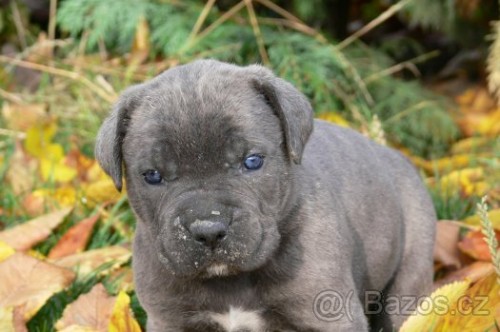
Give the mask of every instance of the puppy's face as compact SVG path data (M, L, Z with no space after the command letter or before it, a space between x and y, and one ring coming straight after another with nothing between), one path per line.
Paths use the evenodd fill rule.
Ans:
M158 257L151 257L159 261L172 273L180 277L214 277L256 269L270 259L279 245L282 215L294 204L293 172L312 125L309 105L297 91L258 66L242 68L212 61L202 61L170 70L155 79L124 94L113 115L104 124L98 139L96 154L103 167L115 180L117 187L121 186L121 166L123 162L130 202L140 222L144 224ZM286 96L302 101L301 111L284 110L288 101L279 100Z

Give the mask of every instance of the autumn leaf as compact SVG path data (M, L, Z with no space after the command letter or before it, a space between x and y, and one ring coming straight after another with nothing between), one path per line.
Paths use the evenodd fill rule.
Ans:
M20 306L24 306L23 313L23 317L25 321L31 318L43 305L49 297L67 287L75 279L75 275L72 271L39 260L22 253L16 253L0 263L0 308L15 308Z
M488 211L488 217L492 224L495 229L500 231L500 209L496 209ZM466 223L470 225L477 226L481 225L480 219L478 215L474 215L469 217L468 217L463 220Z
M99 219L100 215L96 214L79 222L70 228L62 237L52 249L49 253L48 258L58 258L81 252L84 250L89 240L94 226Z
M457 281L462 281L466 280L472 283L474 283L491 273L491 272L495 270L491 262L477 261L460 269L452 272L448 274L444 277L436 281L434 285L436 287L440 287L447 284Z
M121 266L131 258L131 254L130 250L120 246L111 246L92 250L56 259L50 261L59 266L72 269L78 272L78 274L83 275L89 274L105 264L110 264L105 269L100 272L104 274Z
M459 258L459 251L457 245L459 239L460 231L460 226L453 222L449 221L442 220L437 223L436 234L436 239L434 251L434 260L440 262L446 266L454 266L455 268L459 268L461 264Z
M108 330L110 332L141 332L141 329L138 323L135 319L130 309L130 299L128 295L124 291L120 291L117 297L116 302L114 306Z
M415 311L403 324L398 332L411 332L434 331L438 331L435 327L436 323L441 319L442 315L446 314L449 312L448 308L436 307L436 303L439 303L438 299L446 300L444 301L449 304L456 303L460 297L464 295L469 286L469 281L461 281L446 285L433 292Z
M131 332L140 332L141 330L130 309L130 300L128 296L125 292L120 292L118 296L114 297L109 295L102 284L96 284L89 293L82 295L74 302L66 308L61 319L57 322L55 327L59 331L69 332L70 331L90 331Z
M475 230L467 233L465 237L457 244L460 250L476 260L487 261L491 261L491 256L486 242L484 239L484 234L479 230ZM500 231L495 231L497 239L500 241Z
M63 151L61 146L57 144L52 144L51 142L57 130L57 125L53 122L46 124L39 124L27 130L26 138L24 142L24 146L27 152L33 156L39 158L48 157L47 154L53 159L61 159L64 155Z
M0 262L11 256L15 253L15 250L10 246L4 242L2 241L0 241Z
M443 176L439 181L439 185L442 192L446 195L457 193L467 196L473 195L482 196L485 194L489 186L484 180L484 170L480 166L475 168L469 168L453 171L448 174Z
M497 313L500 308L500 285L497 281L497 275L493 272L475 284L465 292L464 296L460 298L460 301L454 301L449 313L442 318L435 327L435 331L495 331L495 319L500 324L500 317L497 316Z
M75 328L90 329L93 331L107 331L116 299L108 295L103 285L99 283L94 286L89 293L81 295L76 301L67 306L63 313L62 317L55 325L56 329L60 331L75 331Z
M2 241L16 250L24 251L29 249L38 243L46 239L58 225L60 225L65 218L70 212L72 208L66 208L55 212L41 216L32 220L6 230L0 232L0 241Z

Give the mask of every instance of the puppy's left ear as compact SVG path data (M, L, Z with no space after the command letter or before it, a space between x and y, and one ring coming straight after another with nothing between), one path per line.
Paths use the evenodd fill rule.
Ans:
M282 79L278 78L269 70L263 67L256 65L247 67L247 69L254 72L253 79L253 84L257 91L263 95L269 105L274 111L280 120L285 139L288 155L291 160L297 164L300 164L305 145L313 129L313 111L308 99L291 84Z
M129 88L123 92L119 99L115 104L110 115L105 120L99 130L94 151L96 159L105 172L112 178L118 191L122 189L122 166L123 161L122 150L122 144L125 137L132 110L136 108L139 102L139 96L142 89L142 85L137 85Z

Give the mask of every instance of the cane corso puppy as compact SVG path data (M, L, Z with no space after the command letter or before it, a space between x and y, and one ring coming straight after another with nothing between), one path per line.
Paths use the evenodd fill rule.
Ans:
M102 126L97 138L96 158L120 191L124 175L130 203L137 219L133 253L133 267L138 297L148 316L148 331L170 332L187 331L228 332L301 331L394 331L410 312L401 297L422 296L430 289L432 280L435 213L427 192L410 162L397 152L373 142L354 131L313 119L313 112L307 99L290 84L258 64L243 67L211 60L202 60L170 69L148 82L133 86L125 91ZM387 310L384 300L391 300L391 310Z

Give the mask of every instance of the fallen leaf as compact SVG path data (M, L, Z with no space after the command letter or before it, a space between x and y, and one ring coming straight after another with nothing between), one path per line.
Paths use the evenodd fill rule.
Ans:
M469 168L453 171L439 179L439 187L442 193L445 195L461 194L467 196L473 195L482 196L484 195L489 187L484 180L484 170L480 166L475 168Z
M500 323L499 317L497 313L500 308L500 285L497 281L498 276L493 272L477 282L469 289L465 293L459 300L453 302L454 306L451 307L448 314L442 317L435 327L434 331L496 331L495 322Z
M461 265L459 258L460 253L457 245L459 240L460 232L460 226L453 222L449 221L442 220L437 223L436 236L436 240L434 250L434 260L440 262L446 266L452 266L458 269Z
M75 328L82 329L90 329L93 331L107 332L116 298L109 296L103 285L99 283L94 286L89 293L80 295L76 301L67 306L63 313L62 317L55 325L56 329L60 331L75 331Z
M462 281L466 280L472 283L474 283L491 273L494 269L491 262L477 261L458 270L452 272L448 274L444 277L436 281L434 285L437 288L456 281Z
M104 274L121 266L131 258L131 254L130 250L120 246L111 246L98 249L91 250L57 259L51 260L54 264L63 267L73 269L81 275L85 275L95 271L97 268L101 267L105 264L110 264L100 272Z
M54 210L59 207L73 207L77 201L77 194L74 187L65 185L54 189L38 189L25 196L22 203L26 211L32 215L36 215L42 213L47 210Z
M99 219L100 215L96 214L77 223L70 228L61 238L51 250L49 253L48 258L58 258L81 252L84 250L92 233L94 226Z
M113 182L110 178L106 178L101 180L87 184L82 184L83 194L82 198L87 206L92 207L102 203L109 202L113 203L118 201L124 194L117 191ZM125 190L122 191L125 192Z
M15 253L15 250L10 246L4 242L2 241L0 241L0 262L11 256Z
M495 229L500 231L500 209L496 209L488 211L488 215L489 219L492 223ZM478 215L475 215L468 217L463 220L466 224L477 226L481 225L480 217Z
M460 250L476 260L487 261L491 261L491 256L486 242L484 239L484 234L479 230L475 230L467 233L465 237L457 244ZM500 242L500 231L495 231L497 240Z
M460 297L464 295L469 286L469 281L461 281L446 285L436 290L424 301L419 306L411 316L404 322L399 331L400 332L411 332L434 331L445 331L443 330L435 330L434 328L437 322L441 319L442 315L449 313L449 308L443 307L436 307L436 305L442 302L441 299L445 300L447 304L452 304L457 302Z
M50 157L50 159L61 159L64 155L63 151L61 146L57 144L52 144L51 142L57 130L57 125L53 122L45 124L38 124L31 128L27 130L27 134L24 143L25 148L28 153L35 157L41 158L46 157Z
M54 181L58 183L67 183L73 180L77 175L77 170L71 167L67 166L65 157L61 158L51 158L51 156L40 158L40 170L43 181Z
M75 279L75 275L72 271L39 260L22 253L17 253L0 263L0 308L14 308L24 305L23 317L25 321L29 320L41 308L48 298L67 287Z
M14 308L10 307L6 308L4 307L0 307L0 331L5 332L28 332L23 314L25 309L24 305Z
M15 249L21 251L27 250L48 237L56 227L62 223L62 222L72 209L70 208L66 208L55 212L41 216L32 220L0 232L0 240Z
M108 329L109 332L141 332L141 329L138 323L133 316L130 307L130 299L128 295L124 291L120 291L116 299L112 314L110 323Z

